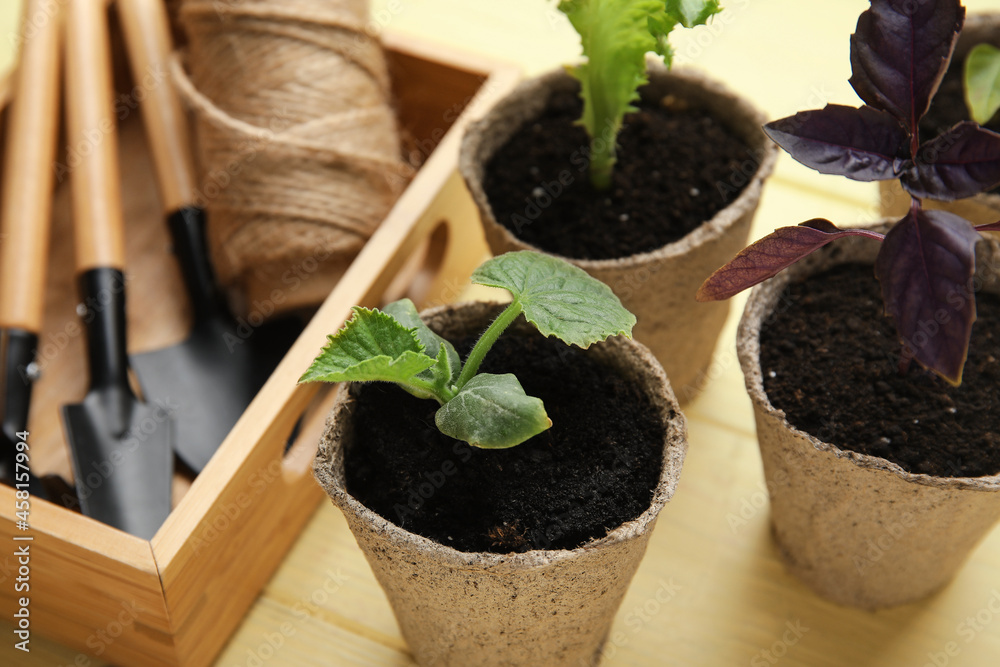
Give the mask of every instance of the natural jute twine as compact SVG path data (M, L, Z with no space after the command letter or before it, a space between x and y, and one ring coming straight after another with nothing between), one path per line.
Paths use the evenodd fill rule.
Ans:
M367 0L184 0L179 15L189 43L181 61L175 59L173 74L181 93L195 114L199 159L200 193L209 214L208 239L219 279L226 285L238 284L262 298L272 298L274 288L283 291L277 308L301 305L311 297L321 298L385 216L413 171L402 161L396 119L390 104L390 84L382 48L364 29L368 14Z

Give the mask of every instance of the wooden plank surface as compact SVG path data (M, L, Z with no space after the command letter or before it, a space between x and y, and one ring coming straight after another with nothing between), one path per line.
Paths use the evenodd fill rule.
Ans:
M690 449L677 494L662 514L645 559L616 620L604 665L657 665L922 666L927 664L973 667L1000 664L1000 529L991 533L949 587L924 602L873 613L843 608L820 600L784 571L769 531L766 495L750 408L734 351L735 322L744 299L736 299L705 392L689 406ZM383 596L338 511L324 501L217 661L217 665L411 665L411 660ZM728 0L725 20L675 41L680 61L702 68L747 95L774 117L832 102L857 104L848 84L847 39L866 0ZM550 3L538 0L374 0L373 17L379 25L489 56L518 61L528 72L538 72L571 60L578 51L572 32ZM776 227L820 215L841 223L874 219L875 187L811 173L783 156L764 196L753 233L757 237ZM0 645L0 664L61 665L103 663L36 638L30 657L14 652L9 639ZM1000 0L965 0L970 11L1000 10ZM8 558L0 574L0 585L12 585Z

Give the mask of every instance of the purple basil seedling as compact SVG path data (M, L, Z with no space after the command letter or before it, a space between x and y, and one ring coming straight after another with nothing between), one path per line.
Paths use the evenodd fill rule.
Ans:
M885 234L855 229L841 229L824 219L813 219L794 227L784 227L751 245L706 280L696 296L703 301L725 299L768 278L836 238L852 234L882 241L875 265L887 315L893 318L903 349L899 371L904 372L912 358L956 386L960 383L975 314L975 301L968 289L975 267L975 245L981 238L978 231L1000 228L1000 223L978 227L953 213L921 208L923 198L950 201L985 192L1000 183L1000 136L966 120L927 142L921 142L917 128L947 69L966 14L959 0L871 0L871 7L861 14L849 45L852 69L851 85L866 104L859 108L830 104L823 109L804 112L766 124L764 131L796 160L824 174L839 174L858 181L898 180L913 199L910 211ZM931 322L939 325L934 337L921 332Z

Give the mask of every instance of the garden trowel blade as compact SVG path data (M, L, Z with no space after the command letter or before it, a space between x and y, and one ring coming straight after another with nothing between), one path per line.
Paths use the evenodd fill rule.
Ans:
M171 511L173 456L171 445L171 414L168 408L160 405L140 403L129 391L123 392L118 388L92 389L80 404L64 406L63 411L67 435L72 453L77 489L81 510L84 514L143 539L151 539Z
M297 324L287 323L287 332L279 326L267 324L245 336L238 323L227 315L217 315L197 321L187 339L173 346L131 356L131 362L142 381L143 395L162 400L168 400L176 409L174 428L174 448L181 460L196 473L204 468L294 340L300 328Z

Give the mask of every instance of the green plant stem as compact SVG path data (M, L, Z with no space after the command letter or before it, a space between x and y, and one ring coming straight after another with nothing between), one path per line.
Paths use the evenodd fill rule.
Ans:
M461 390L469 380L477 374L480 364L497 339L523 310L519 302L515 300L496 318L478 340L467 358L456 384L456 391Z
M583 104L590 105L589 114L593 120L589 171L590 181L595 190L604 191L610 188L612 180L612 174L616 158L616 141L622 120L616 119L614 113L600 94L592 94ZM600 92L604 84L591 64L590 77L590 89Z
M614 157L607 155L607 150L600 153L592 150L592 157L590 173L590 178L593 188L598 191L605 191L609 189L611 185L611 176L614 163Z
M453 398L456 392L447 387L439 386L427 381L415 377L408 380L405 384L409 387L429 394L442 405L443 405Z

